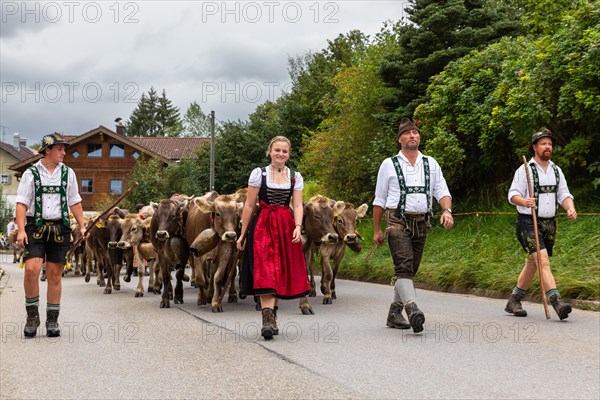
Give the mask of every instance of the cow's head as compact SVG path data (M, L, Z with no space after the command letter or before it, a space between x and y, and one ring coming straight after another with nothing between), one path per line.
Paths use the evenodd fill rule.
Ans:
M365 216L369 206L366 203L355 209L353 203L338 201L333 204L334 223L334 227L339 236L346 244L351 245L357 243L356 226L358 219Z
M209 201L202 197L194 199L196 205L201 211L211 213L212 229L218 234L222 241L233 242L237 241L237 229L239 224L243 203L237 203L235 195L220 195L213 202Z
M143 219L145 219L149 217L152 217L156 210L158 206L158 203L153 202L149 202L151 203L140 208L138 212L139 216Z
M185 233L184 228L185 221L187 217L187 201L180 201L173 199L163 199L158 203L153 219L156 219L156 228L155 238L160 241L166 241L173 236L179 236L184 237Z
M304 230L309 239L316 243L333 243L338 241L338 235L333 228L333 209L330 204L330 200L326 197L319 195L311 198L309 202L304 204Z
M122 249L126 249L139 244L143 241L147 234L149 227L149 222L151 221L151 217L142 220L138 214L127 214L122 222L121 227L122 232L121 237L118 243L118 247Z
M114 213L109 215L107 219L106 226L108 230L109 237L108 246L110 248L117 248L117 244L120 239L122 235L122 231L121 226L122 218L120 217L121 213Z

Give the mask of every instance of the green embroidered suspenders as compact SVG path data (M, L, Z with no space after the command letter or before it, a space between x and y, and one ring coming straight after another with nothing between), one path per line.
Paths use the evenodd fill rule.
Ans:
M409 194L425 194L427 199L427 211L432 214L430 188L430 171L428 158L424 156L423 159L423 165L425 181L425 186L407 186L397 155L391 158L397 175L400 191L400 199L395 214L399 218L404 218L406 202L406 196Z
M540 186L539 181L539 177L537 169L535 163L528 164L531 166L533 181L534 191L534 195L536 199L536 210L540 209L539 208L539 194L544 193L554 193L556 201L556 207L555 216L558 215L558 197L557 195L559 183L559 174L557 166L553 163L552 166L554 171L556 183L555 185L546 185Z
M60 198L62 222L65 226L70 226L69 214L67 198L68 168L64 165L61 166L61 183L59 186L43 185L41 183L41 178L35 164L28 169L32 172L34 179L34 189L35 193L34 204L35 204L34 215L35 225L40 226L43 224L42 213L43 194L60 194Z

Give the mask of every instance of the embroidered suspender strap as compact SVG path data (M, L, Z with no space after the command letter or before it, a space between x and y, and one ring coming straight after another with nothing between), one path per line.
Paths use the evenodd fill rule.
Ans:
M294 170L290 168L290 183L291 181L289 196L287 202L287 204L289 204L291 200L295 186L296 181L295 178L295 172Z
M68 178L68 168L64 164L61 168L61 184L57 186L49 185L41 185L41 178L38 170L34 165L28 168L32 172L34 179L34 221L36 226L41 226L43 223L42 214L43 194L60 194L61 213L62 223L66 226L70 226L69 213L67 202L67 195L66 197Z
M535 163L531 162L530 165L532 172L534 191L534 195L536 199L536 210L540 209L539 208L539 194L548 193L554 193L555 195L556 205L555 216L558 215L558 198L557 194L559 183L559 174L557 166L554 164L552 165L555 176L556 185L544 185L540 186L539 181L539 177L537 169Z
M406 196L409 194L425 194L427 199L427 208L429 213L433 212L431 208L430 183L430 171L427 157L423 157L423 162L425 185L423 186L406 186L406 182L397 156L391 157L397 175L400 192L400 198L395 214L397 218L404 218L406 202Z

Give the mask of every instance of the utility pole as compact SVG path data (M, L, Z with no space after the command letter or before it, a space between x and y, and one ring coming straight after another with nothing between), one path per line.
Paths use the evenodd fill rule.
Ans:
M215 145L214 141L215 129L215 111L211 111L210 118L210 130L211 134L210 141L210 166L209 189L210 191L214 191L214 175L215 177L214 170L215 172L214 164L215 160L214 153Z

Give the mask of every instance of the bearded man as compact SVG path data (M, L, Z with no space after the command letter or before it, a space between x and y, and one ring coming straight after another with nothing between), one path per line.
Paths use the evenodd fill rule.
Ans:
M538 235L540 251L542 280L546 289L545 295L561 320L566 319L572 310L571 306L563 301L556 287L556 283L550 268L549 256L551 256L555 239L556 225L555 218L558 213L559 204L566 210L568 219L573 220L577 218L573 197L569 191L566 180L562 171L556 164L551 161L553 148L556 143L556 139L549 130L545 129L534 134L531 139L531 150L534 155L529 161L528 166L533 182L534 195L529 195L525 166L521 165L515 173L513 181L508 193L508 201L517 207L518 214L516 226L516 236L523 248L529 254L504 311L522 317L528 314L522 307L521 301L527 293L537 270L537 262L535 234L531 208L535 208L538 228Z

